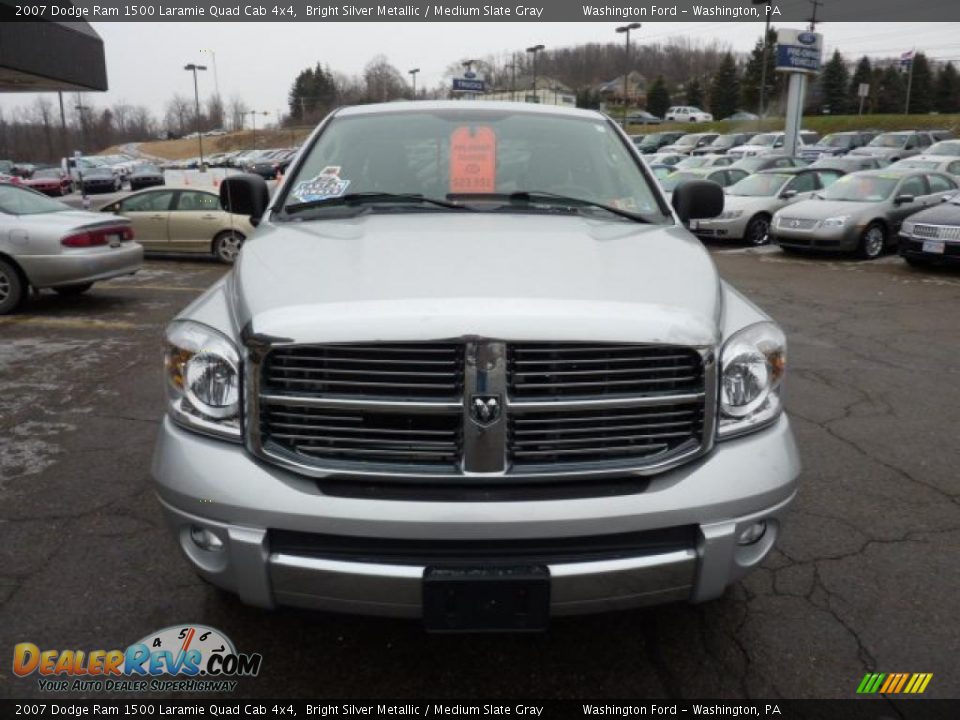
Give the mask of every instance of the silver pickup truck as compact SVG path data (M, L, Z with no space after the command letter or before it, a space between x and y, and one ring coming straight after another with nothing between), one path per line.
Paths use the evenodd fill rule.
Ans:
M179 315L166 330L167 407L152 469L157 494L185 556L203 578L258 607L281 605L420 618L433 631L541 630L551 617L670 601L706 602L760 563L773 546L797 486L798 456L781 398L786 359L784 333L764 313L719 278L711 258L683 223L722 212L722 190L709 182L693 181L677 187L670 207L629 138L608 118L596 112L509 103L423 101L345 108L332 113L309 138L272 200L261 177L234 175L220 186L224 209L249 215L258 227L230 274Z

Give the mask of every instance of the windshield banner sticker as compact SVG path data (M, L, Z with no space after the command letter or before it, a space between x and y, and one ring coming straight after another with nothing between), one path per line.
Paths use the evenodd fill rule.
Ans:
M299 183L291 194L301 202L310 202L343 196L351 182L340 177L341 168L337 166L327 166L313 179Z
M450 192L455 193L491 193L495 191L496 161L496 135L490 126L458 127L450 136Z

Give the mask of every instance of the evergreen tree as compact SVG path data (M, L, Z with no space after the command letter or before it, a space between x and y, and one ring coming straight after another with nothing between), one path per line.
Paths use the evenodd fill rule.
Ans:
M903 73L897 67L889 66L882 69L878 68L874 70L874 81L873 85L876 89L875 100L875 112L880 113L902 113L904 108L906 81Z
M960 78L953 63L949 62L940 68L936 79L935 96L935 109L941 113L955 113L960 112Z
M703 89L698 79L693 79L687 84L685 92L685 98L686 104L702 109L704 101Z
M647 102L647 110L654 115L658 117L664 117L671 103L670 95L662 75L657 77L652 86L648 95Z
M820 77L821 103L825 110L828 109L830 114L835 115L845 114L849 111L848 92L850 77L845 62L839 51L835 50L834 54L824 66Z
M912 114L926 114L934 109L933 77L928 59L922 52L917 52L912 61L913 67L910 82L910 95L908 112Z
M744 109L755 113L759 107L764 44L762 37L756 44L750 55L745 68L742 80L742 101ZM765 82L766 90L765 114L769 114L770 108L774 107L781 87L781 73L775 73L777 32L772 26L766 38L768 44Z
M864 99L864 108L866 112L869 112L872 101L876 88L872 86L873 76L872 66L870 60L867 56L863 56L858 62L851 79L849 97L854 104L855 109L859 108L860 100L858 95L859 85L864 84L871 85L871 95Z
M293 122L308 122L326 114L336 103L336 85L331 73L318 63L314 68L308 68L300 72L295 79L288 96L289 115Z
M736 112L740 94L740 84L736 64L732 53L727 52L721 60L710 87L709 107L716 120L726 118Z

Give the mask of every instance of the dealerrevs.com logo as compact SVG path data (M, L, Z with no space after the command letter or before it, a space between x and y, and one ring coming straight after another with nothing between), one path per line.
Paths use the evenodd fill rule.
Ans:
M253 677L259 674L263 656L258 653L238 653L232 641L218 629L200 625L169 626L123 649L70 650L42 649L32 642L15 644L13 656L13 672L16 677L38 676L38 688L42 691L96 691L119 692L153 691L216 692L233 691L237 684L236 677Z

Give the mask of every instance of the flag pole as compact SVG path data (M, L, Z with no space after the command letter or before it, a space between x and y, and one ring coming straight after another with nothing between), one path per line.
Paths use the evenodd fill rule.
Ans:
M906 101L904 114L909 114L910 100L911 96L912 80L915 58L915 47L911 52L910 57L907 88L906 91Z

